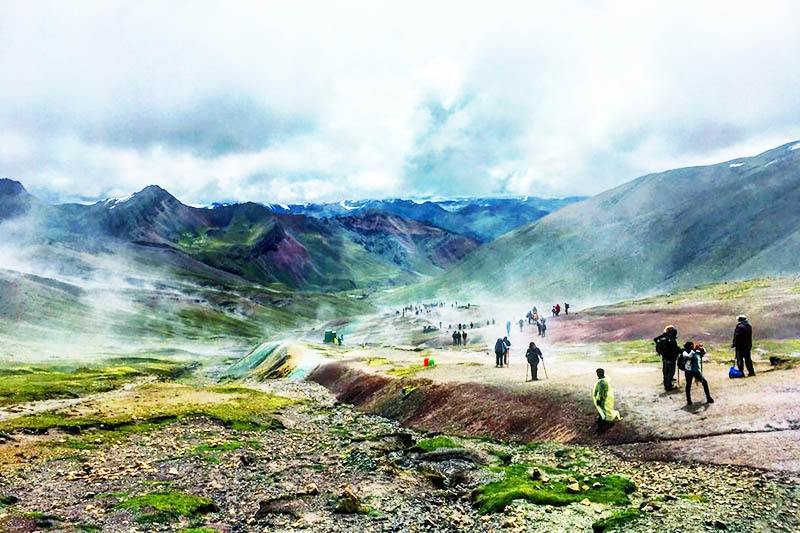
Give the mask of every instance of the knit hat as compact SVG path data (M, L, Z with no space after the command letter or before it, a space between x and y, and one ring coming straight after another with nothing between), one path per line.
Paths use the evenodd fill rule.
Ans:
M747 317L746 316L742 314L737 317L737 320L740 322L746 321L747 319Z

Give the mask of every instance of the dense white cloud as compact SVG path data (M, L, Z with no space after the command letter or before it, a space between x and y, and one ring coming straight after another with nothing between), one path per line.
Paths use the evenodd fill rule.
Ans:
M748 155L800 137L800 50L800 3L767 1L756 4L731 2L625 2L513 3L255 2L251 3L193 2L9 2L0 4L0 125L0 176L18 179L49 201L125 195L150 183L160 184L188 203L234 200L282 202L389 196L516 194L563 195L595 193L648 172Z

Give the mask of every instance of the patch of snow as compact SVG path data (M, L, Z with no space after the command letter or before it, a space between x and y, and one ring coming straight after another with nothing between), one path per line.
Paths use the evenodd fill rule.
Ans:
M772 160L765 165L765 167L767 167L771 165L777 161L777 159L774 159Z
M736 168L744 165L744 163L733 163L728 166L731 168Z
M800 149L800 142L799 142L790 147L789 150L792 151L799 149Z
M290 207L286 204L279 204L279 206L283 208L285 210L290 210Z
M350 211L352 210L356 210L360 208L359 206L351 206L347 205L347 200L343 200L338 204L346 210Z

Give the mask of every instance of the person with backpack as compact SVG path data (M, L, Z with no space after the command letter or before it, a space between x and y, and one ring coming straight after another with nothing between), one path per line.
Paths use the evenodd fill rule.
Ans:
M538 332L538 336L542 337L542 326L541 321L537 320L536 323L537 328Z
M556 304L555 307L555 312L556 316L559 316L560 314L561 309L560 304Z
M556 309L555 304L552 308L552 316L555 317L556 315Z
M504 341L500 338L498 338L495 344L495 348L494 349L496 357L496 368L502 367L503 361L504 356L506 348Z
M752 327L749 323L745 315L739 315L737 318L737 324L734 331L732 346L735 350L736 362L739 372L744 373L744 368L747 367L747 377L755 376L755 371L751 357L752 343Z
M570 306L569 304L565 302L564 307L565 316L566 315L568 315L568 311Z
M507 368L509 364L509 357L511 344L507 337L503 337L503 342L505 347L504 358L504 363Z
M671 391L676 388L673 384L676 372L676 365L678 357L682 352L677 342L678 330L671 325L669 325L664 328L664 333L653 339L656 351L662 357L662 364L663 384L666 391Z
M597 420L598 424L607 424L622 420L620 413L615 409L614 400L614 393L609 381L605 376L604 369L598 368L596 372L598 379L593 389L593 402L598 413Z
M531 369L531 379L528 381L538 381L538 376L537 374L538 370L538 365L540 360L543 360L543 356L541 350L536 346L534 342L530 342L528 350L526 352L525 356L529 365Z
M453 343L454 346L458 345L459 343L460 336L458 330L454 331L452 335Z
M686 379L686 391L687 405L692 405L691 394L691 388L693 380L700 382L704 389L707 403L712 404L714 401L710 394L708 382L704 377L701 371L701 358L705 355L705 351L700 345L697 350L693 342L689 341L684 344L684 349L682 355Z

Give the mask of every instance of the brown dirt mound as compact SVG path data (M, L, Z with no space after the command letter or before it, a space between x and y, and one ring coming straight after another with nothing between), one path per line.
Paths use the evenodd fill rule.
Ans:
M337 362L319 367L307 378L329 389L338 400L355 406L364 411L394 419L406 426L422 430L468 436L486 436L516 442L526 442L546 440L577 444L605 444L634 441L643 437L637 429L623 420L601 435L597 435L591 422L596 412L585 392L544 389L519 391L509 387L474 383L438 383L425 379L400 380L359 371ZM563 409L563 405L575 405L574 409Z

